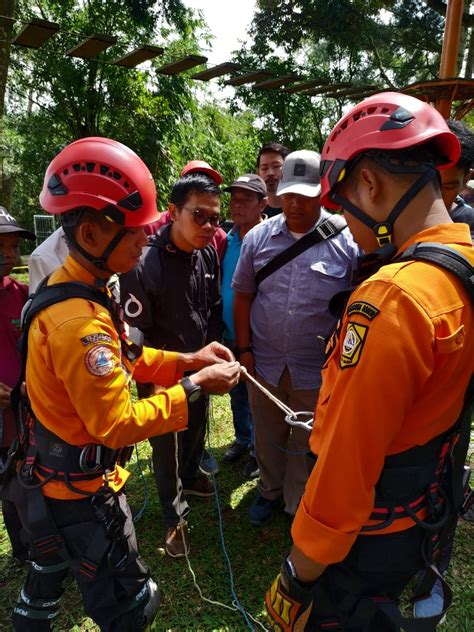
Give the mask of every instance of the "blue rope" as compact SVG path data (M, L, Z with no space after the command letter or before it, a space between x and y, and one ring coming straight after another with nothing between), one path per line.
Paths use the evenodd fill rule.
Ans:
M133 518L133 523L137 523L142 517L147 507L148 495L148 489L147 482L145 477L141 466L139 457L138 444L135 444L135 448L137 465L139 475L142 479L143 483L143 492L144 500L143 504L141 508L137 513L133 515L132 520Z
M231 562L226 547L223 527L223 523L216 477L212 471L211 476L214 486L214 495L218 517L219 532L220 538L220 542L224 557L227 567L230 591L233 601L249 629L255 632L255 628L250 621L248 617L245 609L242 605L236 593L235 588L233 572ZM208 424L207 431L207 438L208 450L211 456L215 458L210 445L209 426ZM209 404L209 421L213 419L211 401Z

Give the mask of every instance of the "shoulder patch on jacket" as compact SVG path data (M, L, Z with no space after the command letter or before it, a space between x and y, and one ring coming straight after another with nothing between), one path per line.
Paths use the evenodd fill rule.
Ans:
M355 322L348 322L344 339L342 343L342 351L340 359L340 365L341 369L352 367L357 365L360 359L368 330L368 327Z
M96 332L98 333L93 333L85 336L80 339L82 344L85 346L98 343L113 343L113 340L111 336L107 334L100 332Z
M347 315L350 316L354 314L359 314L365 317L369 320L372 320L379 314L380 310L374 306L367 302L363 301L355 301L349 305L347 311Z
M115 367L115 357L110 347L103 345L99 345L90 348L87 352L84 359L85 365L89 373L96 376L105 376L111 374Z

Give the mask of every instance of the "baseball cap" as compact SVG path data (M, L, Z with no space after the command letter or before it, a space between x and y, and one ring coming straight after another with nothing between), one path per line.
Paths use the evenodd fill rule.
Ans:
M276 194L279 196L286 193L294 193L309 197L317 197L320 193L321 188L320 181L320 155L316 152L308 150L300 150L291 153L287 156L283 164L282 171L282 176Z
M4 207L0 205L0 234L14 233L18 233L22 237L29 240L36 240L36 235L32 232L22 228L17 222L12 215L10 215Z
M255 192L264 196L268 195L267 194L267 188L265 183L263 179L259 176L255 174L245 174L240 176L229 186L223 189L227 192L231 192L233 188L240 188Z
M211 167L207 162L200 160L192 160L185 165L181 171L180 174L181 177L191 173L203 173L209 176L219 186L223 181L222 175L216 170Z

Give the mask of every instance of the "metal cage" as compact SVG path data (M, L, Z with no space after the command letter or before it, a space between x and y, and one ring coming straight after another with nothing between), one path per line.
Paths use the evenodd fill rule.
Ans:
M56 230L55 219L53 215L34 215L34 231L36 235L36 243L37 247L40 244Z

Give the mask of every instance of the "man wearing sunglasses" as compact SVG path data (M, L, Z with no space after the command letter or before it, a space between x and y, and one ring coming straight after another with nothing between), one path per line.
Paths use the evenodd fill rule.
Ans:
M142 255L140 263L133 271L121 278L121 299L127 323L142 330L147 344L155 348L189 351L200 349L205 341L222 340L222 310L219 283L219 265L217 253L211 243L220 222L220 190L214 179L203 173L190 173L178 179L172 190L168 207L172 222L159 229ZM165 547L166 553L173 558L183 557L189 550L187 524L185 519L189 511L184 495L213 496L214 484L198 469L203 452L208 408L208 397L203 394L190 406L188 430L178 435L179 476L184 490L177 493L175 449L173 433L152 438L154 472L166 528ZM146 394L146 390L140 389L141 394Z

